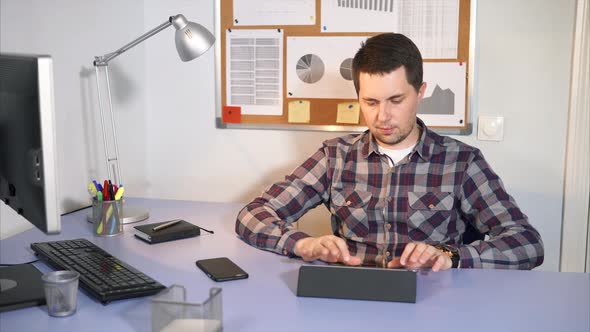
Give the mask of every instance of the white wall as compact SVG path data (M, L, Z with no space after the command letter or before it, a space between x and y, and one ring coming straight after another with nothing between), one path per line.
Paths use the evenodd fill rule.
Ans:
M484 0L478 2L478 28L476 76L476 108L479 115L499 115L505 118L504 141L498 143L477 141L475 134L463 140L479 147L529 218L531 223L540 231L545 245L545 262L540 269L558 271L559 265L565 152L571 64L575 10L575 0L561 1L541 0L496 1Z
M123 73L112 81L127 80L116 111L129 135L119 140L127 189L136 196L215 201L248 201L274 181L282 177L318 148L323 140L338 135L330 133L259 130L220 130L215 128L215 90L214 53L210 52L192 62L184 63L178 60L174 50L172 31L164 31L115 61ZM503 142L480 142L474 135L455 137L480 148L534 225L540 230L546 246L545 270L558 270L560 241L563 178L570 67L575 1L529 0L479 0L477 20L478 26L475 96L472 118L477 120L477 114L505 116L505 136ZM13 49L48 48L61 55L72 57L55 68L56 83L61 86L55 102L61 104L59 120L62 130L83 122L79 111L96 107L80 96L88 83L79 77L80 68L88 66L93 55L105 53L161 23L170 15L180 13L212 30L214 26L213 2L209 0L137 1L100 3L57 0L61 6L52 6L42 1L2 0L1 47L9 46ZM58 133L58 140L73 140L74 152L60 149L60 162L69 161L70 168L60 174L67 174L68 180L60 179L68 200L83 196L88 176L92 163L84 155L84 141L91 141L80 131ZM53 31L45 36L46 41L31 40L32 31L6 31L7 27L22 26L22 15L33 21L28 12L32 6L40 13L50 12L42 22L44 29ZM74 35L65 19L69 13L82 21L94 20L94 24L80 25ZM305 221L306 229L313 220L326 220L321 227L327 226L327 213L319 210ZM58 77L74 77L69 81L58 81Z
M39 0L1 0L0 5L0 52L50 54L53 58L58 154L58 178L61 194L60 211L64 213L90 204L85 184L92 179L106 179L106 169L100 131L93 60L94 56L113 51L144 32L143 0L121 1L112 0L96 2L69 0L44 1ZM111 66L114 107L123 127L133 126L132 135L125 139L128 144L121 146L121 154L128 157L125 161L128 168L133 170L127 178L131 185L146 177L145 162L136 160L145 154L145 94L143 90L145 59L143 46L138 46L126 56L117 59ZM30 227L29 223L12 213L10 208L0 203L0 238L16 230Z
M219 201L247 201L260 192L263 187L292 169L298 161L317 149L322 140L335 135L324 133L298 133L281 131L215 130L215 54L212 50L187 64L179 61L166 36L158 36L158 41L147 45L147 93L148 117L147 126L149 150L147 163L150 176L146 181L147 194L154 197ZM188 18L214 31L214 7L211 1L168 1L146 0L146 25L154 25L163 14L183 13Z

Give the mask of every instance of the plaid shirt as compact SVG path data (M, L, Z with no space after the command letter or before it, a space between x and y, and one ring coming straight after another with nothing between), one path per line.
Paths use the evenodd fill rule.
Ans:
M506 192L500 179L492 170L479 150L451 138L438 135L430 130L418 118L418 124L422 129L420 140L411 153L392 168L387 156L380 153L377 144L369 132L341 137L325 141L322 147L281 182L276 183L242 209L237 218L236 231L243 240L256 247L293 257L295 241L310 236L297 229L293 223L309 210L323 203L332 213L331 223L334 234L345 239L352 255L359 256L365 265L381 265L384 258L388 261L400 255L408 242L422 242L433 245L446 244L459 248L461 268L497 268L530 269L543 263L544 249L539 233L532 227L511 196ZM462 237L468 223L489 236L488 240L464 244Z

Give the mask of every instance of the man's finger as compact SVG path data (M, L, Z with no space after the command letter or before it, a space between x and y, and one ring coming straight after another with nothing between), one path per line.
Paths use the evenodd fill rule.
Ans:
M318 251L318 255L316 256L316 260L318 258L325 257L329 255L329 249L324 246L321 243L317 245Z
M317 259L319 256L315 247L313 247L306 250L306 254L303 256L304 260L308 261L312 261Z
M340 254L340 250L336 244L330 239L324 239L326 240L322 240L321 244L327 249L327 251L326 255L322 257L322 260L333 262L338 261L341 255Z
M418 262L422 265L435 258L440 252L440 251L432 246L428 245L425 245L425 249L420 256L419 255Z
M412 253L409 257L408 259L410 263L410 264L414 264L419 263L419 259L423 252L427 249L427 245L423 243L417 243Z
M397 257L393 259L387 264L387 268L398 268L403 267L402 262L401 264L401 259L398 257Z
M349 256L349 257L348 261L344 262L345 265L353 266L357 266L362 264L362 260L360 257L354 256Z
M321 243L320 241L314 241L313 245L312 243L311 253L309 256L310 260L315 260L327 255L328 251Z
M407 265L409 256L411 255L416 245L416 243L410 242L412 243L408 243L404 249L400 258L400 263L403 265Z
M340 254L340 260L344 263L346 263L350 258L350 254L347 246L345 241L341 238L335 237L334 242L334 244L338 247Z
M435 259L434 263L432 267L432 271L436 272L441 270L445 263L445 255L441 254L435 258Z

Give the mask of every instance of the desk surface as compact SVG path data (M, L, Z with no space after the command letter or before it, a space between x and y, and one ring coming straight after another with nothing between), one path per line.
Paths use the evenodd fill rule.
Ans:
M298 268L303 262L253 248L239 240L234 232L234 220L242 204L145 199L128 199L128 203L149 208L151 216L146 221L125 226L124 234L110 238L93 236L84 210L62 217L62 234L49 237L34 229L0 241L0 264L19 263L33 260L34 256L29 246L30 242L47 241L84 237L167 286L174 284L182 285L187 289L189 302L201 302L206 298L211 287L221 287L223 298L223 322L225 331L431 331L590 331L590 274L530 271L480 270L452 270L418 276L417 300L415 304L296 297ZM151 316L150 297L118 301L104 306L79 291L77 314L66 318L53 318L48 316L45 306L35 307L0 313L0 331L151 331ZM152 245L135 239L133 226L177 218L181 218L215 232L194 238ZM197 259L228 256L249 273L249 279L218 283L211 280L194 265ZM42 272L51 270L45 263L34 263Z

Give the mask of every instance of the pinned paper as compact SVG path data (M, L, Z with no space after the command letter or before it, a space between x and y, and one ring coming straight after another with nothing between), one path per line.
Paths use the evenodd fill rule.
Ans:
M359 114L360 108L358 102L351 102L349 103L342 103L338 104L336 123L359 124Z
M223 106L222 111L222 119L223 123L241 123L241 107L237 106Z
M310 123L310 102L305 100L295 100L297 101L292 101L288 103L288 122L293 123Z

